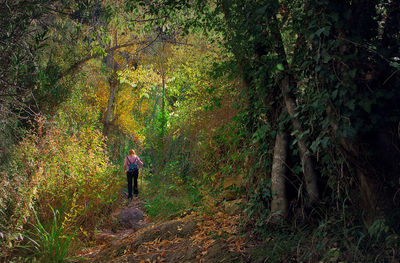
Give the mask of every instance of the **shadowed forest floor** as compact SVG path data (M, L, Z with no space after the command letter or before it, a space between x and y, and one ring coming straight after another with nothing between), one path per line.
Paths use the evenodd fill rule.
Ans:
M122 194L119 199L119 206L112 214L109 225L100 232L95 234L96 245L77 254L85 262L136 262L140 263L149 262L252 262L248 252L258 246L249 240L250 235L246 237L239 234L240 220L240 215L227 215L222 207L218 208L214 215L201 215L196 212L185 213L181 216L175 219L167 221L153 221L145 214L145 202L139 198L135 198L128 204L125 198ZM259 259L261 263L264 259Z

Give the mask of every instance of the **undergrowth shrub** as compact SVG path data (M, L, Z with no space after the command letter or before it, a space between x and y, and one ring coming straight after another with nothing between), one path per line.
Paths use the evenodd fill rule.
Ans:
M258 229L258 235L262 238L264 245L259 249L254 251L252 257L256 259L262 255L269 262L390 262L399 256L398 252L400 247L400 236L389 227L385 219L379 219L368 226L365 222L362 224L358 224L349 220L350 211L340 212L333 215L332 211L319 211L325 215L319 220L313 224L303 222L302 224L290 224L286 222L279 224L267 224L262 227L257 225Z
M193 185L179 185L172 182L165 183L156 176L147 177L146 187L143 192L146 202L146 211L151 218L161 218L166 219L178 216L188 210L201 205L202 197L198 188Z
M92 127L85 127L71 133L67 123L50 121L40 118L37 123L37 129L29 133L14 150L12 160L7 168L7 172L2 174L2 183L6 190L1 192L0 205L2 216L0 233L2 238L0 243L2 250L1 257L5 258L9 257L16 246L23 244L30 246L23 239L24 229L29 229L28 222L35 221L34 228L49 231L54 218L51 206L60 213L59 221L62 222L62 235L77 234L75 241L89 239L88 233L92 233L95 228L101 223L101 218L109 211L121 187L121 180L116 175L115 168L108 159L106 150L105 139L99 130ZM37 211L37 220L33 220L33 208Z

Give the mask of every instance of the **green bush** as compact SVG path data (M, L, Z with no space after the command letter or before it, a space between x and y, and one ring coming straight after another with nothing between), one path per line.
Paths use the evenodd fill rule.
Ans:
M14 248L23 242L22 234L28 222L33 220L32 207L37 211L37 217L44 226L54 220L51 206L59 211L62 224L63 235L68 235L75 231L78 226L82 226L77 234L83 240L90 238L89 234L99 225L104 214L111 211L111 207L121 187L121 178L116 175L116 170L109 160L104 138L100 131L92 127L85 127L72 133L66 123L53 121L49 122L43 118L38 121L37 130L29 133L14 150L12 160L2 178L2 184L6 186L5 191L0 191L0 210L4 216L0 222L2 237L0 244L3 258L9 258Z

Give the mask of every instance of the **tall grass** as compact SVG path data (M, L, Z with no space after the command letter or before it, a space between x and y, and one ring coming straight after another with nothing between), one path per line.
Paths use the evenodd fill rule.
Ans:
M31 247L33 248L34 258L38 259L41 262L58 263L65 262L67 259L68 250L70 246L72 238L75 235L71 234L69 235L64 233L64 225L60 221L60 214L58 210L51 209L53 213L53 218L51 226L49 230L46 230L45 226L40 221L35 211L34 214L35 220L35 224L33 224L33 231L28 232L27 236L30 241Z

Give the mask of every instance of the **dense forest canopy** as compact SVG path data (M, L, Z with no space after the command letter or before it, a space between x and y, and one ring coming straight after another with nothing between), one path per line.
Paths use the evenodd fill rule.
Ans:
M148 215L156 220L170 219L190 210L200 214L211 214L234 203L246 242L257 240L262 252L245 262L254 262L258 258L267 258L272 262L398 262L400 251L400 2L396 0L275 0L265 1L243 0L83 0L0 0L0 259L6 262L69 262L79 250L93 244L96 231L109 223L108 219L118 205L119 194L126 188L122 165L129 150L134 148L144 163L142 189Z

